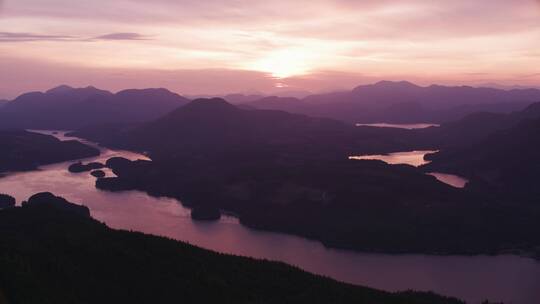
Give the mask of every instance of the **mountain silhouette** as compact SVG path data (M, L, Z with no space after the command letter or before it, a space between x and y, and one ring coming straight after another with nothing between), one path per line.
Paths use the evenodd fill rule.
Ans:
M334 118L352 123L376 123L380 122L393 123L414 123L425 122L440 123L455 120L474 112L483 111L500 112L505 113L521 109L534 102L540 101L540 90L532 89L526 89L504 90L488 88L475 88L466 86L454 87L435 85L423 87L404 81L398 82L382 81L375 84L358 86L351 91L320 94L308 96L302 99L275 97L268 97L248 103L251 106L262 109L273 109L315 116Z
M121 125L95 126L81 129L73 134L112 146L149 152L154 154L183 156L196 155L200 156L223 153L271 153L278 155L292 157L332 157L341 159L363 152L390 152L413 147L413 142L407 143L408 134L413 134L405 130L377 128L360 128L332 119L312 117L275 110L247 110L233 105L220 98L195 100L153 121L132 126Z
M513 200L540 200L540 192L536 185L537 175L540 170L538 159L540 151L540 103L536 103L522 111L504 115L500 114L480 113L469 116L463 120L442 126L439 134L434 136L444 136L448 138L459 138L461 133L467 140L455 140L454 144L433 155L429 155L431 163L425 166L425 170L452 173L468 177L472 180L471 187L487 186L497 190L511 195Z
M188 100L165 89L124 90L115 94L89 86L85 88L74 88L63 85L44 92L32 92L21 95L5 106L0 111L0 128L52 129L76 129L86 125L100 123L137 122L154 119L188 102Z
M540 102L531 104L523 110L513 112L508 114L485 112L478 112L470 114L458 120L442 124L440 127L416 130L412 131L420 137L415 139L421 142L428 142L440 150L452 149L458 147L466 147L476 144L492 134L496 132L511 128L526 120L540 118Z

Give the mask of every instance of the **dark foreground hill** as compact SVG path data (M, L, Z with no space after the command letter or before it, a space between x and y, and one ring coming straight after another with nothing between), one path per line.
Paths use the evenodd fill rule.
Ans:
M427 293L406 292L394 294L346 284L310 274L284 264L219 254L198 248L185 243L139 233L113 230L86 216L71 212L68 208L58 208L58 204L48 204L43 201L18 207L0 210L0 292L0 303L55 303L226 303L307 303L458 304L463 302ZM49 195L38 195L54 200L59 199Z
M95 156L100 154L99 150L76 141L61 141L52 136L45 135L21 130L0 130L0 172L9 171L18 171L31 170L35 169L39 166L59 162Z
M435 85L427 87L421 87L405 81L399 82L382 81L376 84L359 86L351 91L313 95L300 99L294 98L266 97L246 104L256 108L280 110L314 116L325 117L342 120L351 123L377 123L381 122L394 123L418 123L425 122L440 123L459 119L471 113L483 111L506 113L522 109L531 103L540 101L540 90L533 89L505 90L486 88L476 88L464 86L458 87L451 87Z
M91 124L116 122L123 123L144 121L154 119L190 101L165 89L124 90L115 94L92 87L82 88L73 88L66 86L61 86L45 92L32 92L21 95L0 109L0 128L51 129L64 129L69 130L79 128Z

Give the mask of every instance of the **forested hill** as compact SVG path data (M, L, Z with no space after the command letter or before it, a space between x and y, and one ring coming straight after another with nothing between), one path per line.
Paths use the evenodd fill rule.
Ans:
M394 294L346 284L310 274L284 264L219 254L198 248L185 243L139 233L113 230L83 214L72 211L73 207L66 201L48 194L40 194L21 207L0 210L0 303L37 303L41 304L84 303L272 303L352 303L407 304L457 304L462 302L428 293L407 292ZM52 199L55 203L45 203Z

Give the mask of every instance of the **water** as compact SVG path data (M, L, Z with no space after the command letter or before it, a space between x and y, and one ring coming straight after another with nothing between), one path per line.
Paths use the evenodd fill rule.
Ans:
M468 182L468 180L462 177L456 175L440 173L427 173L432 176L433 176L442 182L457 188L464 188Z
M418 167L429 163L430 161L425 160L424 158L426 154L436 153L438 151L412 151L410 152L401 152L385 154L374 155L350 156L349 159L356 160L380 160L385 162L389 164L406 164ZM468 182L468 180L462 177L456 175L433 172L427 174L433 176L438 180L453 187L460 188L464 188Z
M429 162L424 159L424 155L438 152L436 151L413 151L409 152L400 152L387 154L375 155L351 156L350 159L359 160L380 160L385 162L389 164L408 164L417 167L429 163Z
M437 127L440 125L436 124L421 123L419 124L399 124L379 123L376 123L372 124L356 124L356 126L361 126L378 127L391 128L410 129L408 130L417 129L422 129L430 127Z
M66 171L71 161L42 167L40 171L10 174L4 178L0 178L0 192L6 192L16 197L19 202L37 192L50 191L71 201L81 203L89 207L93 217L113 228L131 230L169 237L220 252L280 261L297 266L308 271L328 276L342 281L390 291L397 291L411 289L435 292L464 299L472 303L478 303L484 299L516 304L540 303L540 263L528 258L508 255L467 257L461 256L394 255L360 253L325 248L318 242L284 234L251 230L239 224L237 218L225 217L217 222L207 223L195 222L190 219L190 212L177 201L169 198L155 198L138 191L114 193L100 191L94 188L95 178L88 173L73 174ZM113 156L120 156L132 159L147 159L144 155L129 152L102 149L103 155L83 161L103 161ZM55 135L65 139L62 133Z

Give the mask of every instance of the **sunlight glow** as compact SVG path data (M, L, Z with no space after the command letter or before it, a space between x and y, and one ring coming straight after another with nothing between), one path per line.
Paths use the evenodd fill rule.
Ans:
M279 50L271 53L267 56L259 60L252 65L250 69L269 73L276 78L281 79L293 76L305 75L309 73L311 69L310 63L313 59L314 55L304 50L296 49L286 49L284 50Z

